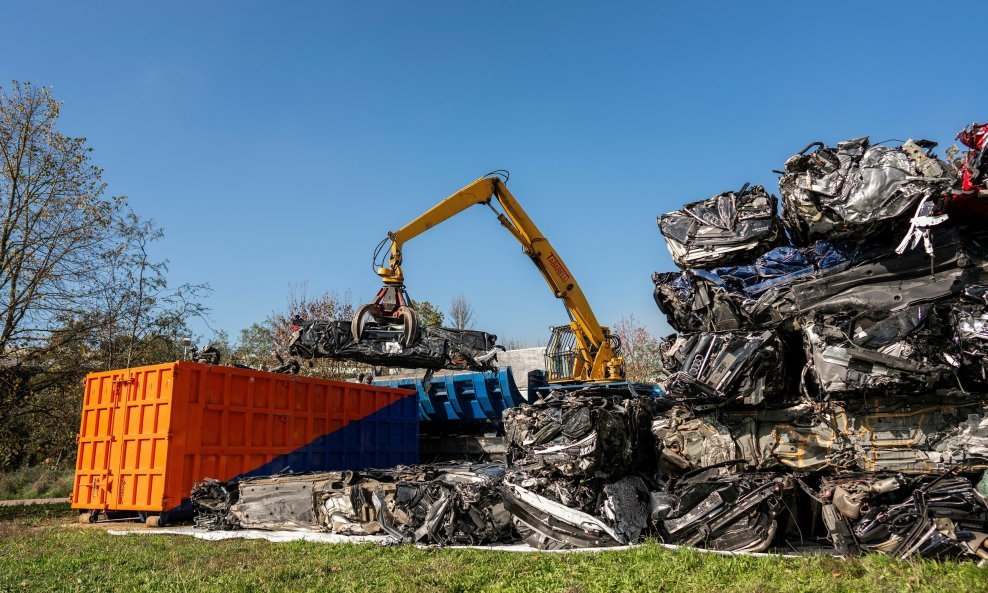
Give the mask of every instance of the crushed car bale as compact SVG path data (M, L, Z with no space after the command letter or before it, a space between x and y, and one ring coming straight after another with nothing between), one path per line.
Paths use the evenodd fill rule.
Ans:
M783 199L783 216L791 235L802 242L817 238L875 237L881 233L897 229L922 201L940 198L957 180L956 170L929 152L936 144L926 140L908 141L900 146L872 145L867 136L841 142L833 148L816 141L786 161L779 184Z
M365 329L368 339L354 340L351 320L312 320L299 321L288 348L289 355L305 359L322 358L343 361L349 361L384 367L486 371L496 370L496 352L503 349L496 345L496 335L476 330L422 326L407 346L403 344L400 330L374 324Z
M648 510L654 461L654 446L649 424L657 410L668 406L663 401L629 392L601 387L588 387L573 391L554 391L540 401L506 410L503 415L506 438L508 442L507 471L502 492L506 507L522 540L538 549L556 549L615 546L639 542L649 530Z
M983 560L988 558L987 535L984 528L988 515L988 504L967 478L950 474L912 476L881 474L868 474L826 480L821 489L823 518L835 545L844 555L855 555L869 551L879 552L903 559L916 555L943 558L975 557Z
M666 393L678 401L689 401L697 404L733 402L746 405L754 405L784 397L787 384L786 368L784 364L784 348L776 333L768 330L760 332L742 333L734 332L683 334L662 344L661 351L663 365L670 374L665 383Z
M236 487L224 482L208 478L203 481L195 483L190 492L190 498L195 507L194 523L197 527L208 530L229 530L238 528L238 523L232 520L229 512L239 493Z
M753 187L746 183L738 192L728 191L708 199L687 204L679 211L671 212L658 217L657 223L675 263L682 267L725 265L733 262L746 260L752 255L759 254L776 245L783 233L777 215L777 199L758 184Z
M540 472L572 478L606 478L624 475L640 467L642 451L639 440L646 438L654 400L642 397L629 397L628 392L617 393L604 389L585 388L577 391L554 391L540 401L503 411L503 421L508 446L507 461L509 468Z

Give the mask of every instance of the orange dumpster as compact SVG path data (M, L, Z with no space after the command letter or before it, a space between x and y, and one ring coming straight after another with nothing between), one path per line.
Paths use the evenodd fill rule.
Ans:
M188 498L193 483L208 477L222 480L273 473L358 469L418 463L418 406L413 391L181 361L159 365L92 373L86 379L71 507L90 511L128 511L142 513L164 523L167 516L191 510Z

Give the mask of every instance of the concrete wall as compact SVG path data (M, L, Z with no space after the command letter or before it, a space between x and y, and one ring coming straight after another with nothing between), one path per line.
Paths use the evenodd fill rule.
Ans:
M545 369L544 347L519 349L498 353L497 357L498 361L498 366L502 368L510 366L516 381L520 389L526 389L528 372L537 369Z

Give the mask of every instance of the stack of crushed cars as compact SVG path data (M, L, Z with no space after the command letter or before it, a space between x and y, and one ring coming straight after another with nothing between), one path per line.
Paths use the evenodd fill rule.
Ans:
M648 539L727 552L832 550L844 556L878 551L901 559L915 556L988 559L988 169L984 154L988 125L975 125L958 136L971 150L939 160L926 140L878 146L861 137L829 147L816 142L787 160L780 182L781 203L761 186L744 186L659 217L658 224L680 272L654 274L655 300L677 333L662 342L665 396L641 395L626 387L594 386L559 392L503 412L507 463L440 465L253 478L227 484L207 480L192 491L199 526L212 529L301 528L355 535L386 535L391 542L443 545L484 545L522 541L540 550L629 545Z
M814 142L786 161L779 184L781 203L761 186L743 186L658 217L658 226L680 271L653 274L655 302L677 333L662 342L663 386L671 406L652 420L660 479L672 483L667 514L655 507L652 514L674 541L727 550L761 550L773 546L797 549L809 543L830 543L843 555L874 551L902 558L918 556L988 558L988 257L988 159L984 158L988 125L974 124L957 136L970 150L938 159L932 142L910 140L900 145L872 144L866 136L830 146ZM739 514L722 537L724 524L704 519L720 512Z

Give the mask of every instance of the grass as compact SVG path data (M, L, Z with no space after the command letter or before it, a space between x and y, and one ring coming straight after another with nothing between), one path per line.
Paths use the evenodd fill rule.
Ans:
M988 591L988 570L977 568L973 563L899 562L878 555L850 561L825 557L797 558L720 557L688 550L668 551L652 543L633 550L592 554L523 554L470 550L387 548L374 545L332 545L300 542L282 543L248 540L207 542L184 536L152 535L111 536L100 529L72 527L76 514L65 505L26 507L0 515L0 591L219 591L227 593L242 591L433 591L437 592L514 591L616 592L642 589L654 591L825 591L829 593L848 591Z
M8 472L0 472L0 500L55 498L67 498L72 491L74 470L56 468L43 466L26 467Z

